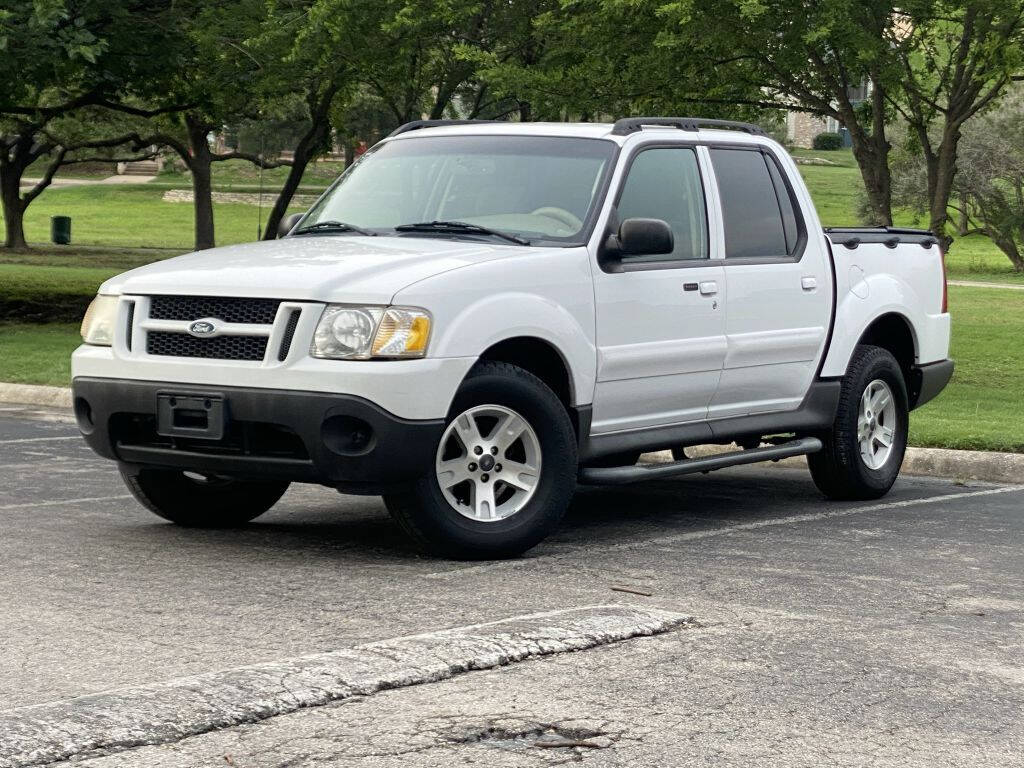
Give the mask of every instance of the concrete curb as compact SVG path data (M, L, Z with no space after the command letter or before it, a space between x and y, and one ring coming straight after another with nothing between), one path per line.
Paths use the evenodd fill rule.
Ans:
M1024 454L956 450L910 447L907 452L902 470L904 474L990 482L1018 483L1024 478ZM72 404L71 391L67 388L20 384L0 383L0 403L4 403L71 408ZM736 450L735 446L700 446L690 455L707 455L728 450ZM662 462L671 461L671 455L666 451L646 455L644 461ZM806 461L802 457L777 462L780 467L806 467Z
M102 750L106 753L174 741L218 729L249 723L306 708L389 689L443 680L465 672L496 667L536 657L581 650L637 637L655 635L697 623L689 616L652 609L607 604L525 616L361 645L353 648L122 689L0 713L0 768L21 768L65 760Z
M0 403L6 403L69 408L73 407L70 388L0 382Z

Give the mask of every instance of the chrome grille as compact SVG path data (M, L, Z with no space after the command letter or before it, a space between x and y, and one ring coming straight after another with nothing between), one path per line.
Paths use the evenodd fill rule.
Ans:
M281 300L256 298L173 296L152 296L149 315L150 319L189 321L210 318L214 318L233 323L260 324L269 325L274 322Z

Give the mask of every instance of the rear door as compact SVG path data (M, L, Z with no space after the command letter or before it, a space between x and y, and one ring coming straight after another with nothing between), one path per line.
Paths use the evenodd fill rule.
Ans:
M728 296L725 325L727 351L719 387L709 407L709 418L794 409L799 405L815 377L827 340L833 297L831 270L824 244L816 221L808 222L802 214L800 196L783 172L783 167L767 148L743 145L708 148L718 189L725 243L724 273Z
M665 220L673 229L675 248L671 254L626 256L619 264L594 271L598 360L592 430L595 434L703 420L717 387L725 354L724 315L725 283L721 259L712 259L712 244L720 239L711 235L704 185L705 166L695 146L681 145L642 147L630 160L616 200L617 219L648 218Z

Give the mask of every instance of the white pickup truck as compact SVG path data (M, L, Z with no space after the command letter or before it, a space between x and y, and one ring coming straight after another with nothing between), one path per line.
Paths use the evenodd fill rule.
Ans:
M824 229L789 153L750 124L684 118L628 118L613 125L420 121L403 126L364 155L303 215L287 219L281 239L200 252L138 268L105 282L82 324L84 343L73 355L74 407L80 429L96 453L119 462L127 487L155 514L185 526L241 525L268 510L294 481L324 484L345 493L380 494L402 528L427 550L451 557L509 557L531 548L556 527L578 484L619 484L807 453L814 482L831 499L868 499L886 494L899 474L907 439L909 411L937 396L952 375L943 255L929 232L894 229ZM687 458L687 446L736 442L735 451ZM637 464L642 451L673 449L673 463Z

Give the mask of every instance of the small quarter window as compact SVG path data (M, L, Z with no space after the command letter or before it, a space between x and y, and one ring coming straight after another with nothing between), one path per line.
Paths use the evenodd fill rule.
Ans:
M674 249L672 253L644 256L627 257L629 262L677 261L709 258L708 229L704 195L696 154L691 147L655 148L642 151L634 158L617 206L620 221L630 218L662 219L668 223L674 234Z

